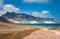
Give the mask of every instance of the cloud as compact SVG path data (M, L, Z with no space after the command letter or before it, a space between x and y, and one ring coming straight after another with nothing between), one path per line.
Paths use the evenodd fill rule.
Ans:
M11 4L5 4L2 8L2 12L0 9L0 15L2 15L6 13L7 11L10 12L20 13L20 9L18 8L17 8Z
M36 17L45 18L52 18L52 17L49 11L42 10L44 11L40 12L32 12L31 16L32 15Z
M15 7L16 6L14 6L10 4L5 4L3 7L3 11L5 12L9 11L10 12L16 12L16 13L20 12L20 9Z
M1 11L3 4L3 0L0 0L0 15L2 15L2 11Z
M0 0L0 10L3 5L3 0Z
M52 0L23 0L24 3L48 3Z

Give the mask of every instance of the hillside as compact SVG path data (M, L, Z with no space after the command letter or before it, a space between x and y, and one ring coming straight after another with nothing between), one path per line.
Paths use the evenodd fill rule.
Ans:
M13 23L11 22L7 19L3 17L0 16L0 22L9 23Z
M5 13L7 14L2 15L2 17L6 18L10 21L14 23L33 23L31 24L36 23L55 23L55 20L52 18L45 18L35 17L29 14L21 13L9 12Z

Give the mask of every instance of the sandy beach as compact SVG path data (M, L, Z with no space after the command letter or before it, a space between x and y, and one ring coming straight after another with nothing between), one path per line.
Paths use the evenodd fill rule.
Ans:
M12 24L2 23L0 21L0 39L60 39L60 30L50 30L49 27L40 27L36 26L38 27L34 26L35 27L29 26L17 26Z
M27 36L22 39L60 39L60 30L52 30L42 29L38 29L40 30L35 31L28 36Z
M22 26L17 26L12 24L2 23L0 21L0 39L21 39L33 32L39 28L34 27L30 27L24 26L26 27Z

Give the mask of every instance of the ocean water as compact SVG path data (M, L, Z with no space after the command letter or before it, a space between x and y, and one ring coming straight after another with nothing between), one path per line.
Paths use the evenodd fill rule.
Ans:
M60 26L60 24L19 24L17 25L24 26L38 26L49 27L55 27Z

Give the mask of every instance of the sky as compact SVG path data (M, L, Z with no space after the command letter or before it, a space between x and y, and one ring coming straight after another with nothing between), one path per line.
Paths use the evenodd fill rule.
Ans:
M60 23L60 0L0 0L0 15L4 13L5 12L9 11L10 12L23 13L30 14L37 17L48 18L53 18L58 22ZM1 10L1 8L2 8L2 9Z

